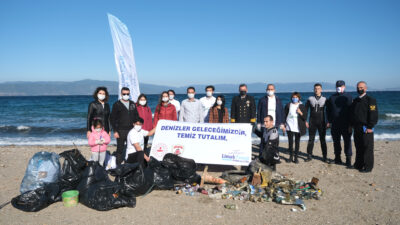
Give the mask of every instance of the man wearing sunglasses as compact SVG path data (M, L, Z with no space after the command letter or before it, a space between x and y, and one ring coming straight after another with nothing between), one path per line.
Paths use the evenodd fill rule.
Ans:
M123 153L127 139L128 132L133 128L133 124L139 117L135 104L132 100L129 99L130 91L126 86L121 89L121 99L114 103L112 109L110 119L112 127L114 131L114 136L117 140L116 160L116 164L119 165L121 164L124 158L124 154Z

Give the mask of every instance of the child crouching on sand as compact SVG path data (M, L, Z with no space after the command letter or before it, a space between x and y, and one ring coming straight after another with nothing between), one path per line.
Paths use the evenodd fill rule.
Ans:
M92 161L99 161L100 166L103 166L106 154L107 146L110 142L110 137L109 135L104 129L102 120L98 119L94 119L93 124L92 128L91 126L92 131L88 138L88 142L91 148L92 153L91 158Z

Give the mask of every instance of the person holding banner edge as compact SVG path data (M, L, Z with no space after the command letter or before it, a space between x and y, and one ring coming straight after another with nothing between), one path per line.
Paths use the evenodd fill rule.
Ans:
M138 163L143 166L145 165L144 159L147 163L150 159L149 155L144 152L144 138L150 136L152 136L155 132L156 128L151 129L153 130L147 131L142 129L142 124L143 126L144 121L141 117L137 117L134 121L133 123L133 127L129 132L127 138L127 147L125 157L126 163Z
M278 130L275 125L273 117L271 115L267 115L264 119L264 125L265 129L264 129L262 138L264 143L264 147L261 151L260 157L260 161L267 165L271 167L273 171L276 171L276 164L279 163L280 159L279 154L279 135Z

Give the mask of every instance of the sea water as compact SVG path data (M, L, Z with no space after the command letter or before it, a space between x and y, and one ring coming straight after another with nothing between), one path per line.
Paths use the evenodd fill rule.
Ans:
M72 145L73 143L77 145L87 145L86 132L87 112L89 103L93 100L91 96L25 96L23 97L0 97L0 145ZM400 140L400 92L392 91L389 92L369 92L368 94L376 98L379 111L379 120L378 124L375 128L375 140ZM148 103L153 113L157 104L159 99L159 95L148 95ZM238 94L223 94L226 99L226 106L230 112L232 98ZM290 93L277 93L284 104L288 103L290 98ZM265 93L249 93L254 96L257 104L259 99L265 95ZM306 99L314 93L301 93L304 104ZM109 104L111 108L113 103L117 100L117 96L110 96ZM184 100L187 96L177 94L176 99L180 101ZM259 138L253 135L253 144L259 143ZM327 141L331 141L330 130L327 133ZM303 141L309 140L307 134L300 139ZM286 142L287 138L281 135L280 140ZM197 94L196 98L204 97L204 94ZM328 97L333 93L324 93L324 96ZM114 138L112 138L112 144L116 143ZM353 97L358 96L354 91ZM220 93L215 93L215 98ZM318 140L318 133L315 138Z

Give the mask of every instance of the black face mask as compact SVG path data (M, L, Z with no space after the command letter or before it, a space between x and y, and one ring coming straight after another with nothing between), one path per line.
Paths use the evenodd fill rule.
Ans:
M365 93L363 89L357 89L357 93L360 95L364 94Z
M246 91L240 91L240 95L243 96L247 95L246 94Z

